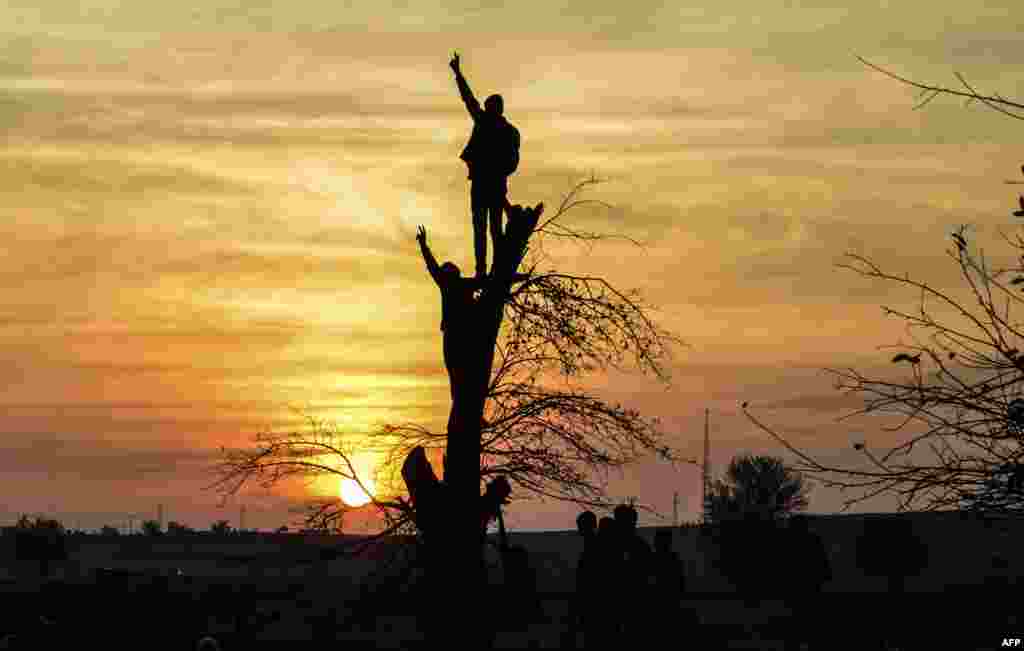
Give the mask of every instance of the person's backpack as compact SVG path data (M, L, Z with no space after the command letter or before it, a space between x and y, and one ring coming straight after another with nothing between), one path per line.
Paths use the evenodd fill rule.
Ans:
M514 126L506 122L509 141L508 146L508 164L506 168L509 175L516 171L519 163L520 155L520 133Z

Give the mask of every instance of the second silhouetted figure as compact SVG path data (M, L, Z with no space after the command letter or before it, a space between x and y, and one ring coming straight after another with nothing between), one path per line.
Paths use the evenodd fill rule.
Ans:
M487 240L486 233L488 220L495 250L498 248L502 233L502 214L507 202L507 178L516 170L519 160L520 133L503 115L503 98L498 94L491 95L485 100L483 110L473 94L460 68L459 57L456 53L450 62L463 101L474 122L472 134L460 157L467 165L471 182L471 206L473 218L476 273L478 278L486 275Z
M482 284L479 279L463 278L457 265L449 261L439 266L428 244L426 231L423 226L418 226L416 237L429 272L441 292L442 314L441 328L443 335L443 357L449 375L452 406L448 423L448 434L464 431L458 418L462 414L465 402L471 398L469 392L475 389L470 367L477 361L478 348L475 344L480 326L475 317L475 303L474 292Z

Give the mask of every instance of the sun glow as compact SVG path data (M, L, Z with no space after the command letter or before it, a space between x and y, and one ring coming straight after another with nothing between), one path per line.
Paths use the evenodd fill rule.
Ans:
M311 493L318 498L339 499L348 507L361 507L382 496L391 496L394 492L394 478L398 473L389 467L387 454L351 437L338 453L320 455L315 462L324 469L316 472L316 476L309 486Z
M363 489L358 482L350 478L345 478L340 481L340 486L339 490L342 501L349 506L356 507L363 506L371 501L371 495L375 490L372 480L359 478L366 490Z

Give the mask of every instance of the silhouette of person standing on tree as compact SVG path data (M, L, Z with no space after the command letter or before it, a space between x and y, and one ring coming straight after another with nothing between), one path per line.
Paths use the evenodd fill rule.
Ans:
M519 160L520 133L503 115L503 98L497 94L490 95L485 101L482 109L461 72L459 57L456 52L450 62L450 66L454 72L461 97L474 122L471 136L460 157L467 164L471 186L471 206L473 218L476 277L480 278L486 275L487 240L486 231L488 220L495 251L498 249L502 234L502 215L507 203L507 177L516 170Z
M464 278L458 266L449 261L439 266L427 243L425 227L419 225L416 237L429 273L441 291L442 313L441 329L443 334L443 357L449 375L452 404L448 424L449 433L460 430L456 415L461 414L465 391L472 387L472 382L468 377L470 364L479 363L477 346L471 345L478 335L479 324L474 321L476 302L474 293L482 284L481 279Z

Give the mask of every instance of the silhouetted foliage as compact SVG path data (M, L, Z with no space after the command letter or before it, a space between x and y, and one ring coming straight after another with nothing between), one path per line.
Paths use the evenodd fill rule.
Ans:
M224 519L213 522L210 528L210 532L214 534L220 534L220 535L232 533L232 529L230 525L228 520L222 520Z
M712 483L708 496L708 512L712 522L759 519L773 521L806 509L808 489L799 473L787 467L780 458L764 456L738 455L729 463L724 480L716 480Z
M141 531L143 535L152 537L159 536L163 534L160 524L157 520L144 520L141 525Z
M784 524L785 519L806 509L808 489L802 477L778 458L766 456L738 455L730 462L723 480L714 480L708 494L708 541L717 547L718 565L720 571L748 601L754 602L789 590L794 572L798 572L807 559L797 557L802 540L798 540Z

